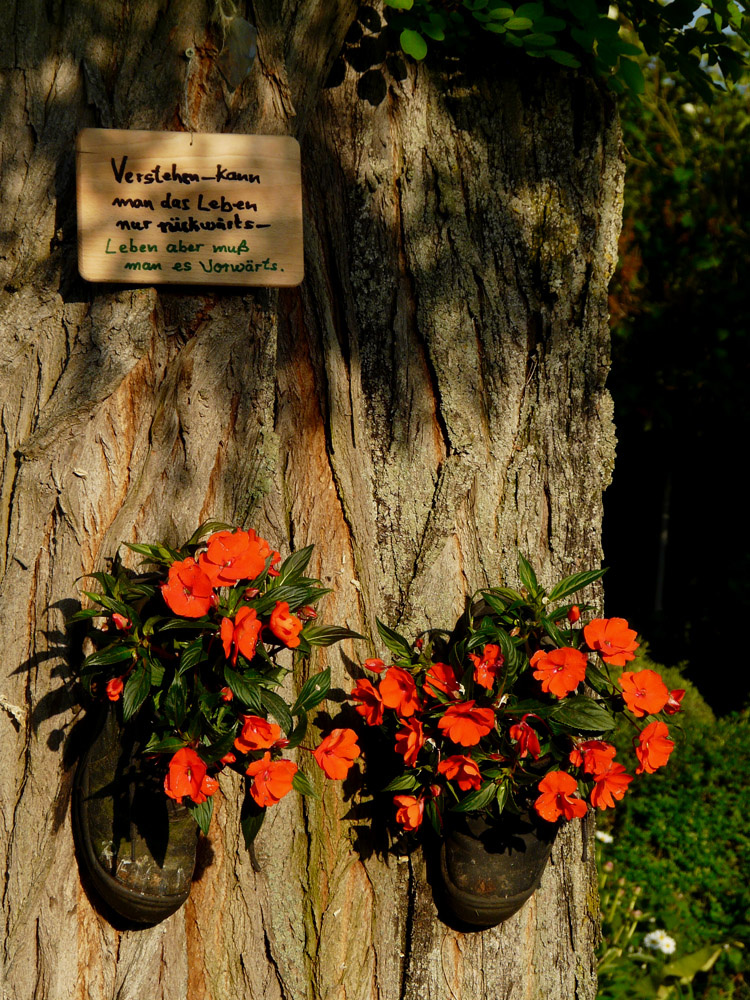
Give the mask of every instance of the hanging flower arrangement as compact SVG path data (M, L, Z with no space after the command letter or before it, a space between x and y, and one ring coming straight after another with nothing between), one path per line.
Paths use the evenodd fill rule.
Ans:
M84 592L93 606L73 614L70 623L85 622L94 650L83 662L80 673L86 689L98 702L113 702L125 726L137 720L149 730L142 751L163 774L164 795L186 805L205 834L209 827L220 770L229 768L247 777L249 798L243 811L242 830L248 846L257 833L267 810L292 790L315 795L312 784L289 755L306 737L309 711L321 703L330 689L329 667L307 679L291 705L277 691L290 669L278 663L278 654L288 649L307 657L313 647L362 636L346 627L317 625L316 603L329 591L305 573L314 547L308 546L285 559L253 530L240 530L211 521L201 526L183 547L175 550L164 544L125 544L156 567L152 573L138 574L125 570L117 558L111 571L91 574L102 589ZM334 728L311 753L329 779L343 780L359 752L354 731Z
M527 560L519 555L520 588L498 587L478 592L452 631L429 630L412 642L379 621L379 634L394 658L390 666L380 659L367 659L349 698L366 726L379 729L397 761L397 775L383 790L392 793L396 823L407 832L418 830L426 816L439 833L446 814L480 814L487 822L498 822L503 813L531 813L550 823L582 817L590 806L603 811L622 799L634 778L609 741L619 715L632 722L635 774L651 773L666 764L674 747L665 718L679 711L683 690L670 691L655 670L623 670L635 657L637 633L622 618L585 618L592 608L565 600L602 577L603 570L573 574L545 591Z

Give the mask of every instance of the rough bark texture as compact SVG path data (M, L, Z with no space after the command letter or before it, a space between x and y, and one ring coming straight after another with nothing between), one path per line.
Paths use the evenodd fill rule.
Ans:
M351 0L256 0L247 10L259 29L259 59L251 79L231 95L212 62L219 38L203 0L130 4L124 0L19 0L0 9L0 362L3 451L0 457L0 557L4 660L0 680L0 850L4 859L1 996L15 1000L185 1000L236 998L303 1000L593 1000L597 902L592 857L578 822L559 837L539 893L501 928L466 935L439 919L421 853L384 852L369 834L356 780L325 788L321 802L286 799L273 810L257 842L261 872L255 872L238 836L239 788L232 776L222 780L223 794L188 905L154 929L132 930L110 922L81 883L73 851L68 804L79 728L63 624L84 574L102 565L122 540L182 539L207 515L251 523L281 549L316 542L315 569L332 589L324 616L372 635L376 615L408 632L452 621L471 590L513 576L518 546L541 568L544 579L598 564L602 496L613 462L606 297L620 221L621 169L616 113L591 82L538 65L512 64L467 75L458 64L418 69L382 55L376 14L360 14L340 66L328 77L357 9ZM298 291L241 293L204 288L176 291L86 285L76 274L73 157L75 132L85 126L293 133L303 142L307 279ZM330 653L336 687L348 689L351 658L381 650L375 641Z

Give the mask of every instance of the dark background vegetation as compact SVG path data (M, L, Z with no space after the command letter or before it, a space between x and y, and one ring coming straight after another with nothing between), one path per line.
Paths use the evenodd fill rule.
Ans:
M750 91L743 85L705 105L654 63L646 68L647 86L643 99L623 105L624 134L629 159L620 263L611 291L613 362L609 385L614 397L618 444L613 483L605 495L604 530L606 614L624 616L647 638L654 660L668 664L686 663L685 671L720 715L748 702L750 673L730 650L743 646L744 624L750 616L750 553L746 530L748 502L745 469L750 427Z
M605 495L605 614L626 617L645 640L632 669L658 668L670 688L688 688L683 711L669 727L678 745L667 767L636 782L616 809L598 816L598 825L614 837L612 845L600 844L603 924L599 1000L646 1000L650 997L750 1000L750 842L746 824L750 759L750 672L744 664L744 626L750 615L750 550L746 535L747 490L745 471L750 422L750 90L743 84L706 105L656 63L647 66L644 99L622 103L628 166L620 262L611 290L613 361L609 384L614 398L618 445L612 486ZM687 983L667 974L672 959L683 961L721 948L718 960ZM663 928L677 943L673 957L661 956L643 946L646 933ZM619 756L632 759L632 730L618 734Z

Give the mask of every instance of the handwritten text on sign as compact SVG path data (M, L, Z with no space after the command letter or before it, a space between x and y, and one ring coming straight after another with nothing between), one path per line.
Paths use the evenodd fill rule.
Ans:
M77 147L77 180L79 271L86 280L143 284L168 283L295 286L303 279L302 211L299 143L292 137L86 129L79 133Z

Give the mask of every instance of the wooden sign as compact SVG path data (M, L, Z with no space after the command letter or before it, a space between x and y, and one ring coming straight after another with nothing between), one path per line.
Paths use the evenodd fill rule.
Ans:
M299 144L293 137L116 130L87 128L78 133L77 151L78 264L85 280L142 284L167 283L256 286L295 286L303 280L302 198Z

